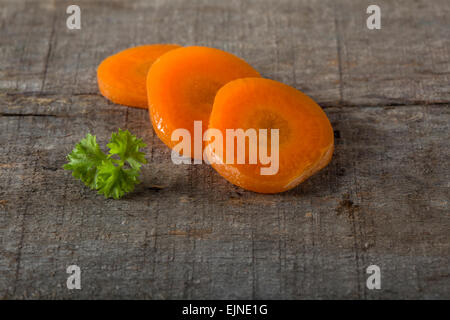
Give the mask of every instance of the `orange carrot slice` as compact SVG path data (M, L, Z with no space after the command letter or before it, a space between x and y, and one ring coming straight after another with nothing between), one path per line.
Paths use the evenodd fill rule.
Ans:
M173 131L177 129L187 129L191 135L191 152L184 150L180 150L183 156L188 156L199 159L198 154L194 154L194 121L202 121L202 131L207 129L210 114L216 93L224 84L236 79L246 77L259 77L259 73L243 60L231 54L215 48L194 46L181 48L168 52L152 65L147 75L147 88L150 116L154 129L160 139L172 149L178 142L171 139Z
M97 75L99 90L103 96L115 103L133 107L144 108L148 108L146 85L146 78L148 70L155 60L168 51L181 47L180 46L171 44L154 44L135 47L127 49L109 57L102 61L97 70Z
M333 129L324 111L310 98L301 92L287 85L272 80L260 78L248 78L233 81L225 85L218 91L210 117L209 128L219 129L223 136L223 153L217 152L212 143L214 139L209 130L206 135L211 142L207 144L205 152L214 169L221 175L230 182L245 189L262 193L277 193L293 188L328 164L332 157L334 142ZM279 142L278 147L279 160L278 169L270 174L262 174L261 168L268 168L273 165L265 159L263 164L259 153L256 163L250 164L249 152L256 142L248 137L238 150L237 139L234 143L234 157L230 156L231 163L227 159L226 136L226 129L240 129L245 131L254 128L259 133L263 129L278 129ZM258 152L265 151L269 156L276 153L271 144L272 137L268 131L267 142L257 146ZM239 164L237 157L239 152L245 152L245 163ZM258 144L263 140L258 138Z

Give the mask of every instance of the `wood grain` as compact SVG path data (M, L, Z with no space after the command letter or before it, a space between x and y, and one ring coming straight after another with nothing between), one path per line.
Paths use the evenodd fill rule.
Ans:
M391 298L450 299L449 238L450 139L449 44L449 7L447 1L378 1L382 11L382 30L372 32L365 27L367 3L354 0L332 1L106 1L78 1L82 11L82 30L76 31L65 28L65 1L9 1L1 0L0 26L0 298L125 298L178 299L230 298L261 299L349 298L370 299ZM336 149L331 165L292 191L276 195L260 195L232 186L206 165L173 165L168 150L152 131L147 111L113 105L98 94L94 68L105 57L129 46L157 42L206 45L221 48L243 57L265 76L282 81L309 94L323 106L335 129ZM120 201L104 199L82 185L61 168L69 151L88 131L96 135L103 146L117 128L126 128L146 140L149 164L144 168L142 185ZM77 263L82 269L82 291L66 290L66 266ZM365 286L367 265L378 264L382 271L382 290L368 290Z

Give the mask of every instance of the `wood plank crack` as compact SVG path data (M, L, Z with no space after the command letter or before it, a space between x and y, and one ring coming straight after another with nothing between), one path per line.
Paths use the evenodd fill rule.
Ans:
M334 20L336 36L337 59L339 78L339 94L340 98L339 103L340 105L343 104L344 99L343 88L343 81L342 60L342 42L340 34L340 29L338 17L338 13L337 2L335 2L335 15Z
M47 72L50 58L52 51L53 40L55 32L56 12L56 10L54 9L52 25L51 33L50 34L48 47L47 54L46 53L44 68L42 82L40 91L43 91L45 86L47 76Z

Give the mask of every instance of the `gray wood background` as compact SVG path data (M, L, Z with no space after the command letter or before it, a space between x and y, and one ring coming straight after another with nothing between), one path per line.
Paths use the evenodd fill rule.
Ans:
M0 298L101 298L200 299L204 298L287 299L324 298L360 299L403 298L450 299L450 224L449 209L450 167L450 5L448 0L388 1L327 0L193 1L30 1L0 0ZM323 107L335 129L336 149L330 166L292 191L275 195L263 195L245 191L228 183L206 165L176 166L170 160L170 152L152 132L147 111L114 105L99 95L96 82L96 67L103 58L127 47L149 43L172 43L211 46L227 50L247 60L266 77L282 81L307 93ZM126 128L146 140L149 164L144 168L143 183L122 200L107 200L90 191L61 168L69 151L88 131L96 135L103 146L117 128ZM73 263L82 268L82 291L66 289L66 268ZM66 5L74 3L81 7L82 30L66 29ZM366 289L366 268L373 263L381 267L382 290ZM382 30L366 29L367 5L378 4L382 12Z

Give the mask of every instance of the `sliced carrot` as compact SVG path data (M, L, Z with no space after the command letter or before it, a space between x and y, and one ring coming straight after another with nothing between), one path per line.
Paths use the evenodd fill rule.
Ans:
M180 46L171 44L154 44L135 47L127 49L109 57L102 61L97 70L98 85L101 93L105 97L115 103L133 107L148 108L146 88L146 78L148 70L155 60L168 51L181 47Z
M161 140L172 149L179 142L171 140L172 132L177 129L187 129L191 135L191 151L181 150L182 155L198 159L198 154L194 154L194 121L202 121L202 128L204 132L207 128L210 114L216 93L224 84L236 79L246 77L260 77L259 73L243 60L231 54L215 48L194 46L176 49L169 52L156 61L149 70L147 78L147 88L150 116L154 129Z
M210 117L209 128L219 129L223 136L223 155L211 147L212 143L208 144L205 151L213 167L226 179L233 184L252 191L264 193L277 193L293 188L328 164L332 156L334 144L333 129L327 117L321 108L310 98L301 92L287 85L272 80L260 78L247 78L233 81L225 85L218 91ZM237 141L235 141L234 158L230 156L231 164L227 161L226 136L226 129L240 129L246 130L252 128L258 132L262 129L279 129L279 168L275 175L261 175L261 168L269 167L269 164L263 164L259 155L257 162L253 164L249 163L250 139L246 139L245 150L237 150ZM268 133L267 143L259 146L258 150L267 146L268 155L271 155L271 137ZM245 164L238 164L237 154L245 151L246 159ZM211 135L208 129L207 140L214 140Z

